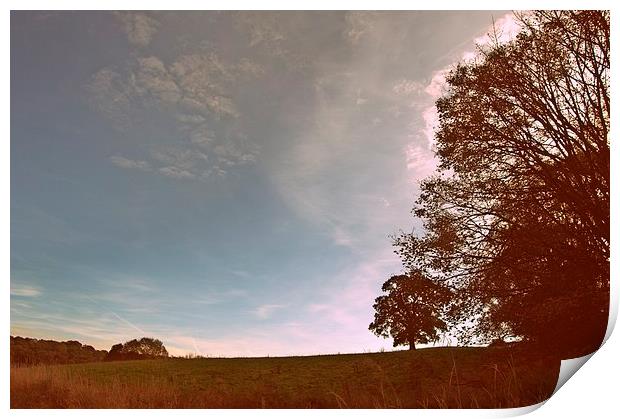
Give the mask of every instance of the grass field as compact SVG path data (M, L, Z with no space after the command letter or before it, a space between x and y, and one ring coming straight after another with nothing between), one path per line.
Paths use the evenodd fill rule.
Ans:
M465 408L516 407L537 403L550 397L557 381L560 362L546 359L535 359L506 348L434 348L408 351L363 354L268 358L220 358L106 362L86 364L11 368L11 408Z

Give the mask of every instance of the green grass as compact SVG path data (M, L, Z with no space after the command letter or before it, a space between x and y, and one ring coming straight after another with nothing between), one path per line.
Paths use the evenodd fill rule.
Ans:
M88 407L239 408L438 408L513 407L530 405L547 399L555 388L560 362L534 358L505 348L430 348L421 350L363 354L268 358L223 358L129 361L38 367L11 368L11 408L43 407L58 408Z

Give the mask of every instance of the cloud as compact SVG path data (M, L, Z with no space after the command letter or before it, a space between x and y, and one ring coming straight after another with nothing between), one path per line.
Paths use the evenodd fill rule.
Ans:
M449 71L451 67L445 68L439 70L434 73L428 85L424 88L424 92L425 92L429 95L431 99L436 99L440 97L444 92L446 80L446 76Z
M295 72L304 71L311 68L312 64L305 49L308 40L307 32L301 29L308 21L307 12L299 11L276 12L258 11L242 11L233 13L234 24L241 34L246 35L248 40L247 46L253 50L253 54L261 58L265 58L272 62L276 60L285 70ZM242 59L238 69L247 71L247 73L256 76L265 74L264 67L250 66L246 65L245 60Z
M270 50L272 55L283 55L287 52L284 48L283 44L286 38L278 16L273 13L257 12L244 11L235 14L235 24L240 28L246 31L249 35L249 47L265 47L265 49Z
M432 174L436 167L437 161L432 150L425 146L421 146L415 143L410 143L405 148L405 152L407 168L410 172L412 181L416 182L420 179L425 178Z
M87 87L93 106L109 119L128 136L154 125L153 120L163 120L175 128L177 140L163 145L154 140L148 147L150 157L132 160L116 155L111 160L117 166L127 169L148 170L167 177L191 180L205 180L212 176L224 176L230 167L255 163L259 148L250 142L243 133L237 120L241 116L231 94L240 82L264 75L264 67L245 58L236 63L225 61L213 52L202 53L181 54L168 64L156 56L137 57L128 60L124 66L110 66L97 71L92 77Z
M176 105L181 100L183 93L172 75L161 60L155 56L137 58L137 64L132 73L131 81L136 95L151 99L154 106L165 108Z
M423 123L412 125L416 140L408 144L404 149L408 168L413 174L413 179L420 179L429 175L436 168L437 161L433 152L435 131L440 123L435 101L446 93L447 85L446 78L454 65L452 64L446 67L435 70L429 82L423 89L427 97L419 97L415 104L416 108L420 109ZM491 44L496 40L500 42L507 42L516 36L521 28L513 13L509 13L500 18L486 30L485 35L474 37L473 42L479 49ZM453 60L457 62L459 58L468 61L473 60L478 54L470 49L454 55ZM418 140L419 137L426 138L427 147L421 147ZM397 84L399 91L404 89L408 84Z
M200 165L201 163L209 160L208 156L203 151L188 148L172 147L161 147L151 153L154 160L168 167L172 167L183 170L188 171Z
M424 90L424 85L418 81L411 80L405 79L401 79L395 83L392 88L393 92L398 95L409 96L414 95L418 95Z
M381 283L400 266L398 258L388 252L370 261L365 261L358 265L346 267L336 274L333 282L321 289L319 294L305 305L301 305L282 322L273 321L242 332L227 331L214 338L201 337L199 331L183 328L170 331L157 330L170 352L179 355L197 351L204 355L216 356L220 355L233 356L298 355L321 354L341 352L362 352L366 350L379 350L389 343L374 336L367 330L367 326L372 320L373 315L372 302L379 292ZM287 306L282 304L264 304L253 310L253 314L262 319L270 318L274 311Z
M196 175L186 170L181 169L173 166L166 167L159 168L159 172L165 176L170 177L176 179L195 179Z
M406 181L406 159L399 151L398 145L404 147L409 139L404 134L410 121L390 112L393 107L412 114L409 106L413 96L414 82L391 76L373 66L378 57L373 54L360 54L360 58L336 67L332 63L316 67L317 76L314 82L314 103L309 124L287 143L287 147L279 150L278 164L270 174L284 201L296 213L313 225L315 229L329 236L335 246L345 247L359 253L372 248L389 246L388 235L408 220L410 185ZM379 196L388 201L388 206Z
M91 105L113 122L116 128L121 129L126 129L131 126L134 118L134 100L135 92L131 85L126 78L112 67L99 70L91 77L90 82L86 85L86 89L90 96Z
M14 286L16 287L11 287L10 292L11 296L24 297L37 297L41 295L41 291L37 288L32 286Z
M374 18L376 14L375 12L358 11L347 12L345 16L346 25L344 31L344 35L347 40L353 44L359 43L363 36L372 30L374 26Z
M179 56L170 67L168 76L173 77L177 82L183 98L187 100L185 105L191 108L198 113L209 111L219 118L232 117L239 117L239 113L229 94L229 90L235 79L237 69L235 65L226 63L216 53L206 54L187 54Z
M266 319L270 317L276 310L281 309L287 307L287 305L279 304L264 304L256 308L253 312L258 318L262 319Z
M186 334L172 334L167 337L164 342L170 354L176 356L181 356L190 353L194 353L205 356L252 356L279 355L291 354L291 350L290 343L284 342L276 337L277 331L274 330L274 335L270 337L255 335L252 333L246 333L242 336L226 336L215 338L202 338L194 335L192 331L188 330Z
M277 15L272 13L256 12L247 12L236 13L236 23L240 26L247 28L250 36L250 46L254 47L260 44L266 44L271 47L285 40L285 36Z
M159 22L156 20L143 13L131 12L115 12L115 16L119 19L128 38L128 41L133 45L137 47L145 47L149 45L159 26Z
M385 249L374 254L372 260L367 260L353 266L347 267L337 274L334 279L323 292L323 298L318 302L311 302L305 308L315 316L321 316L321 323L338 323L342 328L343 333L355 334L360 325L368 325L372 319L373 313L372 305L374 300L379 293L383 282L388 279L390 275L397 273L402 269L399 258L392 253L390 249Z
M150 170L150 165L148 162L141 160L134 160L130 159L120 156L111 156L110 161L116 166L127 169L132 169L143 170L145 171Z
M187 301L189 302L201 305L210 305L223 303L233 301L239 300L241 298L245 298L248 294L247 290L241 289L234 288L222 291L212 290L203 293L201 297ZM235 275L240 276L235 273Z
M503 43L507 42L515 38L522 28L517 18L514 13L508 13L495 21L493 25L491 25L486 34L474 39L475 44L483 46L490 44L496 41Z

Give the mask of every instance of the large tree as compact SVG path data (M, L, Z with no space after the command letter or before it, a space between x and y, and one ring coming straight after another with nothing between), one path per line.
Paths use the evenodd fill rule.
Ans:
M450 291L446 288L431 281L419 274L393 276L383 284L382 291L387 294L377 297L373 306L375 313L374 321L369 325L369 329L379 337L393 337L393 346L409 345L410 349L415 349L416 343L423 344L434 342L438 340L441 332L446 330L446 324L441 317L450 298Z
M456 290L451 319L454 324L471 324L460 333L465 341L482 341L497 337L514 336L544 345L554 343L561 354L588 352L600 345L606 327L609 281L609 13L597 11L546 11L520 15L522 30L514 40L483 48L475 61L458 64L447 78L447 92L437 103L440 124L435 137L439 164L438 174L421 182L421 194L413 212L424 220L425 235L403 234L394 243L407 269L420 271L429 277Z
M164 358L168 357L168 353L161 340L147 337L144 337L139 340L135 339L128 341L123 344L116 344L112 346L105 360L117 360L144 359Z

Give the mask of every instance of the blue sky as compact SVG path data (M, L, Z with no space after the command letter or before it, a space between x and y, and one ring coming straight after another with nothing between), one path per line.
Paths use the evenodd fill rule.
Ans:
M377 339L367 329L373 315L372 304L385 278L402 271L388 236L420 227L409 212L417 194L416 183L434 170L431 136L436 117L433 104L441 92L444 71L457 61L472 56L476 42L483 42L493 19L507 31L514 25L505 12L443 12L162 12L11 12L11 334L43 338L74 339L105 349L116 343L145 335L159 337L173 354L196 352L205 355L247 356L353 352L391 347L391 340Z

